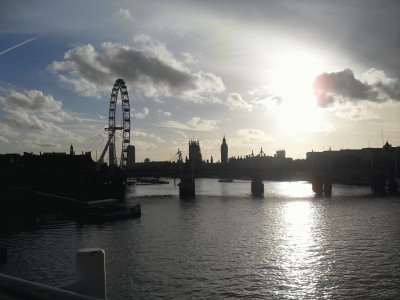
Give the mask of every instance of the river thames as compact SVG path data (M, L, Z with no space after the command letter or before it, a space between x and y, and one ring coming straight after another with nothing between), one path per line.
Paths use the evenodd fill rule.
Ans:
M400 196L375 197L368 187L334 185L332 198L315 198L308 182L264 182L265 194L263 198L252 198L250 192L250 181L238 180L231 183L224 183L214 179L196 179L196 198L192 200L180 200L172 179L168 185L139 185L130 188L127 201L140 201L142 208L142 218L116 221L98 225L78 225L73 221L55 222L45 222L31 226L2 226L0 233L0 243L8 248L8 263L0 267L0 272L51 285L58 286L72 282L75 278L75 250L88 247L100 247L106 251L107 287L108 299L229 299L238 298L261 299L400 299Z

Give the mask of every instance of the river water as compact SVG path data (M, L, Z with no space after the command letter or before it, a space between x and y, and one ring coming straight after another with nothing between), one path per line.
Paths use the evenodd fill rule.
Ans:
M264 182L266 195L262 198L252 198L250 194L250 182L244 180L231 183L221 183L214 179L196 179L196 199L188 201L180 200L172 179L169 185L134 186L130 189L127 201L141 200L142 218L110 222L100 225L78 225L73 222L46 222L32 226L2 226L0 233L0 243L8 248L8 263L0 267L0 272L56 286L69 283L75 279L74 250L87 247L100 247L106 251L107 289L108 299L186 299L190 298L213 299L229 298L270 299L400 299L400 200L399 196L373 197L369 188L334 185L332 198L314 198L309 182Z

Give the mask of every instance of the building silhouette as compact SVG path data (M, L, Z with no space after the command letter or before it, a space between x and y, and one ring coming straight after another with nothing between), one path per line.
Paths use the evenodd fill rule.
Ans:
M200 148L199 141L197 140L190 140L189 143L189 161L193 163L194 163L195 167L197 167L201 165L202 163L202 156Z
M74 151L73 146L71 143L70 150L70 154L71 156L75 154Z
M221 146L221 162L224 166L225 165L228 163L228 148L225 137L224 135L223 140Z
M134 167L135 163L135 146L133 145L129 145L127 148L127 168L130 169Z
M281 150L277 150L275 156L277 158L283 159L286 158L286 154L284 149L279 149Z

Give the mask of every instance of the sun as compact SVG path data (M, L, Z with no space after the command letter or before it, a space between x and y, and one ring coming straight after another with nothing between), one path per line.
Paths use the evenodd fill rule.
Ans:
M323 125L322 113L321 109L317 107L313 90L313 82L318 75L326 71L327 67L322 56L317 54L311 50L291 47L291 49L276 52L271 58L272 65L269 67L268 78L268 86L270 91L274 94L282 98L282 102L277 109L278 117L278 127L282 134L292 135L305 134L309 134L319 130Z
M280 51L271 56L271 65L269 69L269 84L272 89L287 97L292 98L296 96L310 96L312 91L312 83L317 75L325 71L326 71L326 65L321 55L312 52L312 51L299 48L299 49Z

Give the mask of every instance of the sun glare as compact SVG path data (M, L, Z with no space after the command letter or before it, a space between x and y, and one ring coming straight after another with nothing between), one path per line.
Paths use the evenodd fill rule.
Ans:
M326 66L322 58L311 51L303 49L296 49L277 53L271 57L272 61L272 66L269 70L269 88L273 94L278 95L282 98L282 103L277 110L279 116L278 127L282 134L290 135L305 134L309 134L318 131L323 125L321 110L316 105L312 86L316 76L326 70Z

